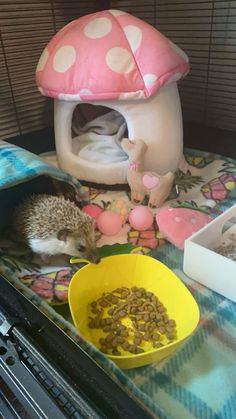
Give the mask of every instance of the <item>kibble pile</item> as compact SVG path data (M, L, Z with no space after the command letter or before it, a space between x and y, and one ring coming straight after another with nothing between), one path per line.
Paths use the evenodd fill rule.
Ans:
M150 342L152 348L158 348L173 341L176 337L176 325L175 320L169 318L165 307L153 293L142 288L136 287L129 288L123 287L114 290L108 293L103 293L99 299L90 303L89 328L100 329L106 334L99 339L100 346L100 350L105 353L118 356L122 355L124 351L129 353L136 354L144 352L145 342Z

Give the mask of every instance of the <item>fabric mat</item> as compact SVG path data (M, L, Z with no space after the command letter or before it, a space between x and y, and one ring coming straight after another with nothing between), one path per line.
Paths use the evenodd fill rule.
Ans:
M183 252L166 242L160 235L156 225L143 235L131 229L127 222L117 237L100 237L97 245L131 242L143 246L145 252L160 260L176 272L192 293L199 305L201 314L201 321L196 331L180 348L164 361L135 369L122 371L91 344L83 339L72 325L67 304L51 307L47 302L67 302L67 287L74 270L70 267L34 267L27 261L21 261L2 255L0 263L0 272L49 317L80 345L117 381L147 406L156 418L185 419L198 418L215 419L236 418L236 304L186 277L182 272ZM234 204L236 193L236 161L224 157L192 150L185 150L186 168L178 173L178 183L180 191L178 198L166 204L184 206L206 210L213 218ZM118 199L122 201L122 206L132 208L128 193L124 191L108 191L90 188L89 193L92 202L104 208L114 206ZM58 289L58 295L48 296L42 277L46 278L49 284L58 285L49 289ZM40 281L44 284L45 295L41 298L37 292L42 289Z

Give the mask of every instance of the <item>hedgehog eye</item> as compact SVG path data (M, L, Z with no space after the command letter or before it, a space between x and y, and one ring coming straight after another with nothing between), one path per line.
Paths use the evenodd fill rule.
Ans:
M79 245L77 249L79 250L77 251L84 252L86 248L84 247L86 246L81 245L80 247Z

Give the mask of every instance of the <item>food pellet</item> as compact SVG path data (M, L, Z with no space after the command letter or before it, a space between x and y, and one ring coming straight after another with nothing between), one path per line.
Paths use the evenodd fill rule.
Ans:
M155 348L159 348L163 346L163 344L159 342L153 342L153 347Z
M128 341L126 341L121 344L123 345L121 345L124 350L127 350L129 348L129 344Z
M160 338L160 334L158 333L153 333L152 336L151 336L154 341L158 340Z
M113 355L120 356L121 354L121 352L116 349L113 349L112 352Z
M141 344L142 339L140 338L135 337L133 341L134 344L138 346L139 345Z
M145 341L149 341L150 339L150 334L149 333L145 333L143 336L143 338Z
M131 288L124 287L117 288L111 292L102 294L100 298L90 303L90 314L88 324L88 328L101 329L105 335L99 339L100 349L103 353L121 356L122 350L133 354L139 354L144 352L143 346L150 342L153 348L159 348L167 344L176 339L176 323L174 319L170 319L163 304L160 301L152 292L146 290L142 287L133 287ZM121 321L129 320L131 325L127 326Z

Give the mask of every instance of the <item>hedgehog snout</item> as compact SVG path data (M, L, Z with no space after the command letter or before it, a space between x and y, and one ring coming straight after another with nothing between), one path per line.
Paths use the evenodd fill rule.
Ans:
M100 262L100 258L98 254L96 247L95 249L90 250L87 255L87 259L92 263L96 264Z

